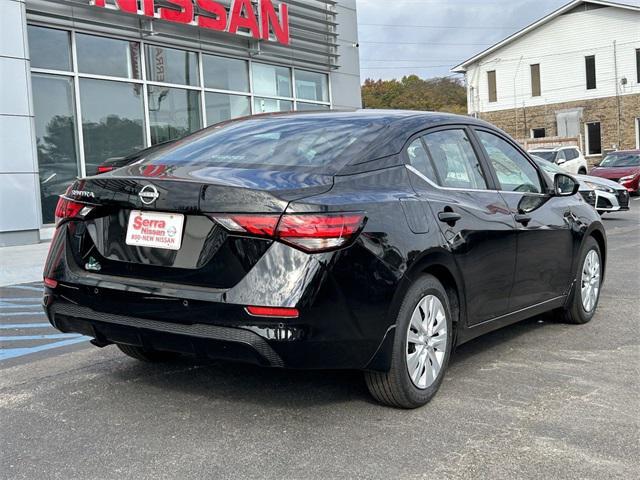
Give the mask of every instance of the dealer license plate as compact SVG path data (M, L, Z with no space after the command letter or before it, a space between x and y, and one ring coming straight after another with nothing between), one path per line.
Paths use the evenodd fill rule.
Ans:
M126 238L127 245L175 250L179 250L181 246L184 218L183 214L151 212L132 210L130 214Z

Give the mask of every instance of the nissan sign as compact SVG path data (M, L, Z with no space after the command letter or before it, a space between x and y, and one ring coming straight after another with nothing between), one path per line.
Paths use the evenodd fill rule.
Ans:
M273 41L286 45L290 43L288 8L285 3L279 3L276 9L272 0L260 0L255 8L250 0L232 0L229 8L214 0L163 0L162 5L170 4L171 7L155 5L155 0L111 0L108 4L106 0L89 0L91 5L95 6L153 18L157 18L176 23L194 25L202 28L242 35L247 35L257 40Z

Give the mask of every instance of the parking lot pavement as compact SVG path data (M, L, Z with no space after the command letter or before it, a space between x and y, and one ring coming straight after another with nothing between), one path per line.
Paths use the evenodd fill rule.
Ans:
M383 478L555 478L638 478L640 453L640 199L633 199L633 211L604 216L609 240L609 257L606 281L596 317L586 326L557 324L549 317L535 318L482 337L458 348L439 395L424 408L408 412L381 407L371 401L360 375L354 372L305 372L274 370L218 362L194 363L185 360L165 365L144 365L122 355L113 346L97 350L79 336L51 337L56 331L43 326L37 283L2 290L2 338L16 335L29 339L3 341L0 368L0 478L14 479L199 478Z
M31 361L34 354L86 342L90 339L81 335L69 334L62 334L51 326L45 316L42 307L42 293L43 287L41 282L16 285L6 287L0 287L0 362L6 362L10 360Z

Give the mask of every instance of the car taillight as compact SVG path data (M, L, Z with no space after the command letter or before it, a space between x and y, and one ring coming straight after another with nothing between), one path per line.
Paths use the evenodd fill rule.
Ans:
M56 224L62 219L71 218L78 216L81 211L85 206L84 204L70 200L64 197L60 197L58 201L55 213Z
M283 216L277 228L276 236L283 241L297 246L304 250L311 251L317 251L337 248L347 243L360 231L364 224L364 215L359 213L353 214L292 214Z
M113 166L112 166L98 166L97 169L97 173L100 174L109 172L115 169L114 168Z
M230 231L240 233L247 233L260 236L274 236L280 215L261 215L257 214L253 215L240 214L238 215L228 215L212 216L212 219Z
M315 252L335 249L345 245L357 235L364 225L365 217L364 213L331 213L329 214L285 214L281 216L270 214L263 215L255 214L212 215L211 218L231 232L242 233L277 239L306 251Z
M278 307L249 306L247 305L246 310L250 315L255 316L265 317L282 318L296 318L299 316L299 312L296 308Z

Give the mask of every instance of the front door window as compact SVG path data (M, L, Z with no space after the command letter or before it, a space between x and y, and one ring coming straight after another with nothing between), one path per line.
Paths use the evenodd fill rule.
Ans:
M488 155L490 161L497 175L501 190L528 193L542 193L542 185L537 170L522 153L521 153L512 145L497 135L483 131L478 131L477 134Z

